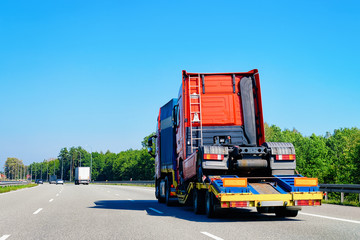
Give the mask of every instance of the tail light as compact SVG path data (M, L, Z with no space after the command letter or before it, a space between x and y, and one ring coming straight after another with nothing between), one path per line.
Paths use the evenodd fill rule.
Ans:
M204 159L207 160L224 160L224 155L216 154L204 154Z
M296 160L296 155L294 154L285 154L281 155L276 155L276 160Z
M296 206L319 206L321 205L321 201L319 200L296 200L295 203Z
M243 207L247 207L249 206L249 202L247 201L232 201L230 202L221 202L221 208L234 208Z

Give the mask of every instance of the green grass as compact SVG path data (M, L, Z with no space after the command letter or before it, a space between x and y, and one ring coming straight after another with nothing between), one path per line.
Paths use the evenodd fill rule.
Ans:
M0 193L3 193L17 190L20 189L33 187L38 185L36 184L26 184L28 185L24 185L8 186L1 186L0 189Z
M325 204L333 204L340 205L349 206L353 206L360 207L360 203L355 201L348 201L344 200L344 201L342 204L340 200L323 200L322 203Z

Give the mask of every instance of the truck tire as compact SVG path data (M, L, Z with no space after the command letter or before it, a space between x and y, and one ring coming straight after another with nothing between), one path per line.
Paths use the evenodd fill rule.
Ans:
M214 218L216 217L218 213L217 212L217 208L216 204L217 198L216 200L212 192L207 191L206 194L206 214L208 218Z
M165 198L161 197L160 192L160 181L156 181L155 191L155 195L158 200L158 203L163 203L165 202Z
M167 206L171 206L172 204L170 198L170 194L171 190L170 186L170 182L166 176L165 183L165 202Z
M298 213L298 210L289 210L284 207L283 207L276 209L275 212L276 217L282 217L280 218L287 217L296 217Z
M269 207L258 207L256 208L258 213L262 214L263 213L269 213Z
M194 189L193 192L193 210L195 214L203 214L205 210L205 200L203 192L197 189Z

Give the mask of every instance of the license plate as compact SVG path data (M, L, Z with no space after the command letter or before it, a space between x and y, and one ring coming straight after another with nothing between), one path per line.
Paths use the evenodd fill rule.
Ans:
M261 206L282 206L284 205L283 202L284 201L262 201L261 204Z

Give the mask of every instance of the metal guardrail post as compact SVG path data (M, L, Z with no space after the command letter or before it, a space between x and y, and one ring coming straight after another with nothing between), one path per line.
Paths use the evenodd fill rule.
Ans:
M344 201L344 192L341 192L341 203L345 202Z
M325 192L325 200L328 201L328 192Z

